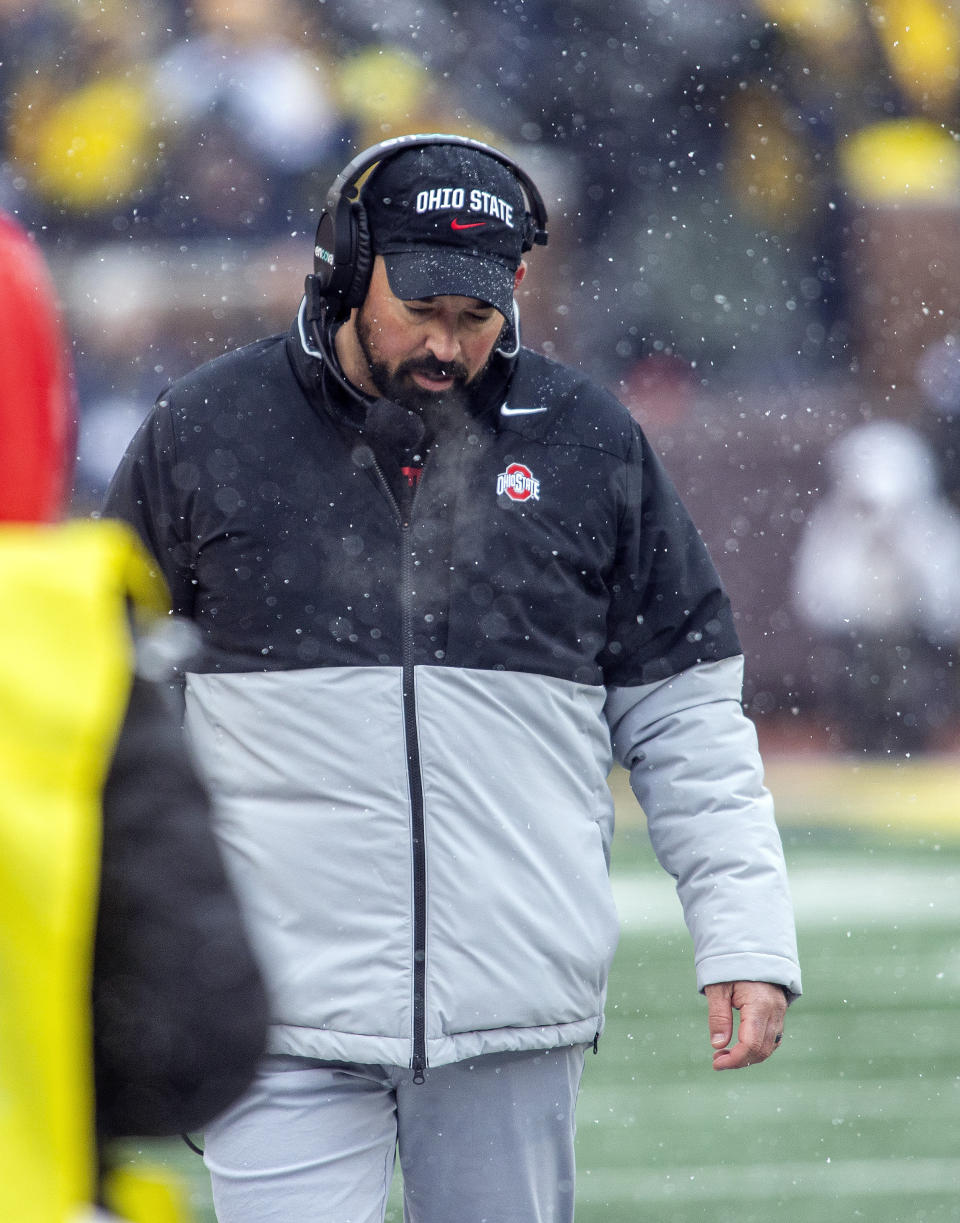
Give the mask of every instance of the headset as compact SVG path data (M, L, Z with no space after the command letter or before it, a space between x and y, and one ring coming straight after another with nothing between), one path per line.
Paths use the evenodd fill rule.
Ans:
M300 314L307 324L343 321L352 309L361 305L367 292L373 264L371 236L365 208L359 196L358 182L368 170L402 151L440 145L465 147L483 153L507 167L518 180L527 198L528 211L523 221L522 252L547 243L547 212L542 196L533 181L513 159L488 144L463 136L436 133L398 136L379 143L358 154L340 172L328 190L325 207L318 222L314 250L314 273L306 277L304 305ZM512 326L518 337L516 304Z

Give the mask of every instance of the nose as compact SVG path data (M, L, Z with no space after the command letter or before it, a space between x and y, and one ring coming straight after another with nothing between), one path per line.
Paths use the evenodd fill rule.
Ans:
M460 343L456 327L449 321L440 318L434 320L425 337L425 345L432 355L440 362L444 364L454 362L460 354Z

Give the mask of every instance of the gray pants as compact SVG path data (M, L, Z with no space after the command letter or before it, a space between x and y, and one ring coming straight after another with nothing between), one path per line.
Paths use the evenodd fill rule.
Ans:
M572 1223L574 1212L574 1111L584 1059L583 1046L532 1052L489 1055L426 1071L425 1083L413 1084L411 1071L399 1067L318 1061L292 1057L268 1057L249 1092L206 1130L205 1159L211 1178L219 1223L383 1223L397 1150L403 1175L405 1223Z

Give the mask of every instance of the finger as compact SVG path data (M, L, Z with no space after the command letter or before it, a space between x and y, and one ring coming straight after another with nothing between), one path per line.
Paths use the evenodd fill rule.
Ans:
M723 1049L732 1039L733 1029L732 985L724 983L707 986L704 991L708 1002L708 1028L713 1049Z
M753 1011L748 1006L741 1009L736 1042L732 1048L718 1050L714 1057L714 1068L718 1070L743 1068L764 1061L774 1049L775 1030L768 1024L766 1016Z
M765 1061L768 1054L763 1051L762 1047L749 1041L739 1040L730 1048L716 1051L713 1057L713 1066L715 1070L741 1069Z
M714 1055L714 1068L719 1070L740 1068L761 1063L771 1056L782 1041L783 1031L783 1021L781 1015L771 1016L744 1006L737 1034L737 1042L732 1049L725 1049Z

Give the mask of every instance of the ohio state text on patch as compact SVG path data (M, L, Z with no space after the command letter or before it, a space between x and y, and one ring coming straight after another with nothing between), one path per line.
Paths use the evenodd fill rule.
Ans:
M508 465L505 471L499 474L497 478L497 496L505 494L514 501L538 500L540 493L540 481L534 477L530 469L521 463L513 462Z

